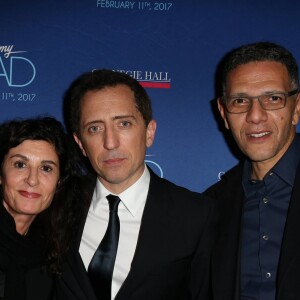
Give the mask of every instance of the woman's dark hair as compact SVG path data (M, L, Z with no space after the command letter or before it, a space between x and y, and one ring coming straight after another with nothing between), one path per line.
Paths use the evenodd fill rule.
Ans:
M48 270L53 273L59 273L62 260L74 238L71 233L75 231L71 229L78 218L78 213L80 204L76 199L78 194L76 190L78 180L81 173L81 165L71 142L71 138L66 134L63 125L58 121L51 117L39 117L37 118L13 120L0 124L0 157L1 173L4 159L9 150L19 145L26 140L32 140L45 141L54 146L59 159L60 171L59 183L50 207L38 215L31 226L39 226L45 239L45 245L46 256L45 265ZM3 196L2 186L0 184L0 196Z

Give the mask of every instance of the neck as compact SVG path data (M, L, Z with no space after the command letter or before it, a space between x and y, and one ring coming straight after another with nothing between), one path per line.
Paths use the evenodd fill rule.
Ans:
M26 222L27 223L23 222L20 222L15 219L16 227L16 231L21 235L26 236L29 230L31 224L33 220L30 223Z
M35 218L35 216L31 215L27 215L19 214L10 208L4 200L3 203L3 204L8 213L12 216L15 222L16 228L16 230L20 235L24 235L25 236L28 232L31 224Z
M284 146L271 158L266 160L260 161L252 161L251 165L252 165L251 175L251 179L262 180L267 173L273 168L286 152L293 141L295 134L296 133L292 134L291 134Z
M252 166L251 175L251 179L258 180L263 180L264 177L270 169L270 167L271 166L262 164L254 163L253 161Z

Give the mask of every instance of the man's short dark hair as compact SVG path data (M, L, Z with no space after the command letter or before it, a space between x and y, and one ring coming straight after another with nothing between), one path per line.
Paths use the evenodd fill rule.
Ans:
M74 81L66 92L64 98L64 117L66 126L69 132L72 133L80 134L79 130L80 116L81 113L80 106L81 101L86 93L90 91L96 91L101 90L107 87L114 87L118 85L127 85L133 92L136 106L143 118L147 127L152 118L152 111L150 98L143 87L141 86L139 82L127 74L105 69L84 73Z
M281 46L274 43L268 42L259 42L255 43L244 45L238 48L234 49L223 58L221 76L223 92L224 94L226 90L226 82L229 72L233 70L239 66L252 62L272 61L281 63L286 67L288 72L291 84L293 88L297 88L299 83L298 76L298 66L296 61L292 54L285 48Z

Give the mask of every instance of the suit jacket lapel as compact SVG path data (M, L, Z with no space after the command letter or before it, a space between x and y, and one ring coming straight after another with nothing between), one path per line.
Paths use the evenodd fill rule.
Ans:
M127 299L135 290L139 284L139 280L142 284L145 269L151 268L152 262L151 257L155 257L159 253L153 248L158 246L157 240L161 240L161 236L165 234L165 229L168 222L166 218L168 204L167 202L168 198L164 196L165 188L160 183L160 178L149 169L151 176L149 190L143 214L139 233L137 245L129 274L120 289L115 299ZM146 256L148 260L144 260Z
M300 203L299 199L300 195L300 162L297 168L296 178L295 179L293 191L290 202L287 218L284 234L281 250L277 280L279 287L283 284L285 275L291 266L293 266L293 261L296 257L300 255L300 236L298 231L300 224Z
M77 250L75 253L73 253L67 258L68 262L67 266L64 271L63 282L64 280L64 285L71 287L67 290L71 291L75 299L84 300L82 299L91 300L96 300L93 290L86 272L86 270L80 255Z
M216 299L239 299L240 256L241 252L241 244L240 240L242 222L243 202L243 191L241 182L242 170L242 163L229 174L224 174L224 185L217 196L217 198L223 203L220 203L222 217L220 221L218 238L213 253L212 265L213 275L213 281L214 291Z

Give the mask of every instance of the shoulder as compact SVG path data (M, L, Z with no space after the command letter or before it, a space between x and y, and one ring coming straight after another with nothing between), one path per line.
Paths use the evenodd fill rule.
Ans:
M193 209L202 208L205 206L209 207L214 204L212 204L209 197L198 192L192 191L182 186L180 186L166 179L159 177L150 170L151 175L149 192L152 196L156 194L159 195L160 201L172 202L173 207L179 206L183 210L189 210Z
M221 178L218 182L207 188L204 192L205 195L214 197L219 194L221 194L227 190L233 188L238 188L238 186L241 186L243 167L242 163L239 163L231 169L226 172Z
M211 230L216 223L217 207L215 200L200 193L192 191L184 187L178 185L166 179L159 177L152 172L150 172L151 176L148 196L145 208L144 219L153 220L153 214L158 219L168 220L168 224L172 224L172 228L177 230L177 232L185 232L187 236L199 237L199 234L203 234L203 230Z

